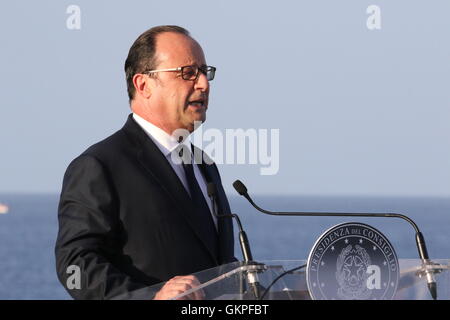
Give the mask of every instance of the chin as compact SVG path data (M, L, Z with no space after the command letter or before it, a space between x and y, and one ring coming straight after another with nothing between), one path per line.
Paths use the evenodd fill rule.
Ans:
M195 131L201 124L205 122L206 118L207 117L203 117L201 118L197 118L193 119L193 121L187 126L187 130L191 132Z
M205 111L199 112L194 113L192 119L192 124L195 121L201 121L202 123L206 121L206 109Z

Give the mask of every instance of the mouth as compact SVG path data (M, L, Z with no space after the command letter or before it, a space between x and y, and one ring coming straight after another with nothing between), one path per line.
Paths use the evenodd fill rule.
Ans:
M192 100L188 102L188 106L196 108L207 108L207 105L205 100L203 99L198 99L196 100Z

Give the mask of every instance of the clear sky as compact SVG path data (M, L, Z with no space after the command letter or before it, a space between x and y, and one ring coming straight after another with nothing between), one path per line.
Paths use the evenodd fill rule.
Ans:
M450 2L434 0L387 0L229 1L157 1L18 0L2 2L0 13L0 192L59 192L64 172L70 161L91 145L119 129L129 113L123 65L130 46L139 34L154 25L175 24L186 27L204 48L208 64L218 67L216 78L211 84L210 105L204 130L216 128L225 134L227 129L279 129L279 171L273 175L260 175L261 164L222 164L220 168L225 189L233 193L231 184L236 178L244 181L253 193L269 194L450 196L450 18ZM369 30L367 23L374 14L365 12L370 5L378 5L380 29ZM66 11L71 4L80 8L80 29L69 29L75 25Z

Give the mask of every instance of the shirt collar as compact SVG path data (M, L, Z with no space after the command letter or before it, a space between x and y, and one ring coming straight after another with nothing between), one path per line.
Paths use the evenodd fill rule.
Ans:
M175 137L174 137L155 125L144 119L135 113L133 113L133 118L153 141L164 155L167 156L173 152L180 144ZM190 135L180 143L186 145L190 151L191 146L190 139Z

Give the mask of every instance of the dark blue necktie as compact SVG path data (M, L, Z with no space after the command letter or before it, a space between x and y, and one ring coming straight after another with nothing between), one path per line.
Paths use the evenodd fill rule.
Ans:
M218 258L218 235L212 218L211 213L194 173L192 161L187 161L183 161L183 166L185 173L194 209L194 215L196 215L197 221L201 221L201 223L198 227L202 229L202 233L207 236L207 240L212 247L216 255L216 258ZM181 149L180 155L183 159L183 152L188 152L190 151ZM184 159L193 159L190 157L184 157Z

